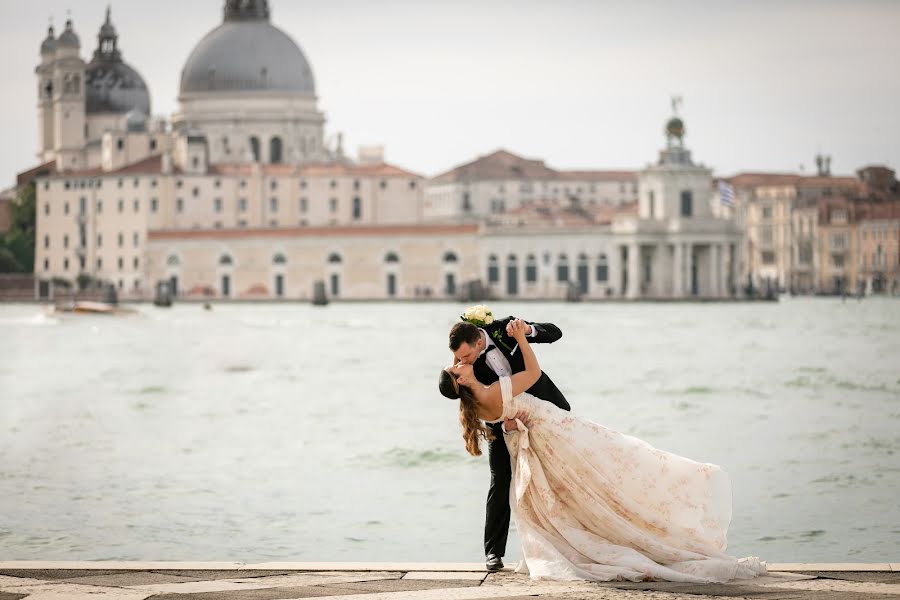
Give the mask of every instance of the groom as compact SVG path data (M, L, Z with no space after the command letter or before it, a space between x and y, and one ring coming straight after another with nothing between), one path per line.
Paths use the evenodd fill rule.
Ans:
M455 361L473 365L474 374L482 384L488 385L497 381L502 376L508 376L525 370L524 360L516 342L509 333L508 328L514 317L494 320L488 310L488 317L480 320L479 326L469 322L461 322L454 325L450 332L449 343ZM489 444L489 460L491 479L487 500L484 542L487 570L493 572L503 568L502 558L505 554L510 518L509 494L511 481L511 461L503 436L503 422L489 425L495 437ZM568 411L571 407L563 395L544 372L537 381L527 392ZM530 343L552 343L561 338L562 334L559 328L549 323L528 323L532 328L528 335ZM441 390L442 394L450 398L454 398L452 390Z

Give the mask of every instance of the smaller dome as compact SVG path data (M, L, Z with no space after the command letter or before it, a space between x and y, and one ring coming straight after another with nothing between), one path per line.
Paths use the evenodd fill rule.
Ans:
M666 124L666 132L668 135L680 138L684 136L685 130L684 123L680 118L676 117L672 117Z
M146 122L147 116L139 109L136 108L129 111L125 116L127 132L142 132L146 130Z
M48 54L53 54L56 50L57 44L54 33L54 30L51 24L48 29L47 37L43 41L40 48L41 55Z
M71 19L67 19L64 31L57 40L58 47L65 47L80 48L80 41L78 37L74 32Z

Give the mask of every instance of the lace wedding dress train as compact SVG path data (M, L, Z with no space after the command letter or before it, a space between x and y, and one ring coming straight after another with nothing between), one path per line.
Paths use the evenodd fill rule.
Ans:
M765 564L755 557L737 559L724 553L732 503L730 478L720 467L661 451L642 441L579 417L525 393L512 398L510 378L500 378L502 392L504 420L523 412L528 415L529 427L517 420L517 431L506 435L513 471L510 501L523 548L525 565L532 578L642 581L651 579L693 583L720 582L766 574Z

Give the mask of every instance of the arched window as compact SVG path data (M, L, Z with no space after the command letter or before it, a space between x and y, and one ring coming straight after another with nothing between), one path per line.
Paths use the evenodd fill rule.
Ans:
M499 270L498 259L496 255L493 254L488 257L488 283L497 283L499 280Z
M273 264L279 265L284 264L286 264L287 260L284 254L280 253L277 253L273 258Z
M338 264L342 263L342 257L337 253L331 253L328 258L328 262L334 264Z
M567 255L563 253L558 256L557 269L557 282L569 282L569 268L568 259Z
M530 254L526 256L525 272L525 276L526 282L531 283L537 282L537 263L536 258L534 254Z
M167 259L167 265L172 266L179 266L180 264L180 260L178 256L174 254L171 254Z
M251 150L253 161L258 162L260 159L260 141L256 136L252 136L250 139Z
M606 254L601 253L598 257L596 267L596 280L599 282L606 282L608 279L608 262Z
M224 266L229 265L233 265L233 261L232 257L228 254L224 254L220 256L219 261L219 265L223 265Z
M270 139L270 147L269 151L270 155L270 163L275 164L282 162L282 141L280 137L275 136Z
M576 275L579 288L580 294L587 294L589 287L589 269L588 258L586 254L582 253L578 256L577 270Z
M443 257L443 263L454 263L458 262L458 258L456 254L451 251L447 251Z
M389 253L385 255L384 261L387 263L397 263L399 262L399 258L397 254L393 252L389 252Z

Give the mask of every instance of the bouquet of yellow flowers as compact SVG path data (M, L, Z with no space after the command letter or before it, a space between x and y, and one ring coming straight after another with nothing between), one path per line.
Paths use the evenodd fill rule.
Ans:
M483 327L492 323L494 319L492 312L486 305L476 305L475 306L469 307L460 318L464 321L470 323L479 327Z

